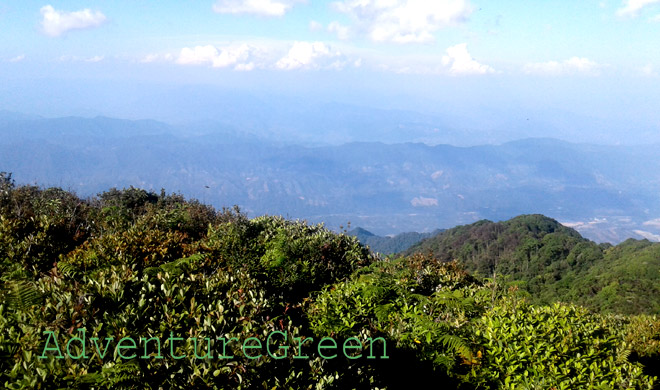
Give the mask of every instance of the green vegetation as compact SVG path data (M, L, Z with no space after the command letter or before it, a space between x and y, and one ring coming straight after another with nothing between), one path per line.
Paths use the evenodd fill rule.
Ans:
M107 191L92 199L82 199L61 189L14 185L9 175L0 173L0 384L10 389L200 388L221 389L398 389L438 383L444 388L471 389L653 389L660 361L660 320L653 316L598 313L572 304L539 305L533 290L524 290L499 278L483 278L464 271L473 265L422 254L383 259L375 257L353 237L271 215L249 219L236 208L219 211L178 195L158 194L134 188ZM607 287L618 281L607 293L612 305L629 300L635 290L629 286L639 274L657 269L652 245L630 243L614 248L594 246L568 229L541 223L545 230L553 229L558 235L535 233L545 245L529 248L529 264L520 270L514 261L493 262L494 270L506 263L520 275L533 275L532 268L549 274L536 257L544 253L575 253L566 267L554 266L553 270L573 270L574 276L595 275L600 258L622 259L629 255L643 254L639 269L618 279L593 279ZM242 340L250 338L265 344L248 352ZM278 335L276 352L270 355L268 335ZM593 249L592 258L575 252L580 245ZM321 351L324 337L338 345ZM503 244L499 255L505 260L508 246ZM85 336L87 345L74 338ZM585 303L599 295L585 296ZM127 339L136 340L135 349Z
M515 281L530 294L531 301L537 304L548 304L559 301L575 303L603 313L644 314L660 314L660 243L652 243L646 240L628 240L616 246L595 243L583 238L574 230L563 226L554 220L540 215L523 215L504 222L481 221L447 230L410 248L405 254L430 253L441 261L455 260L464 265L468 271L483 277L505 278L510 281Z

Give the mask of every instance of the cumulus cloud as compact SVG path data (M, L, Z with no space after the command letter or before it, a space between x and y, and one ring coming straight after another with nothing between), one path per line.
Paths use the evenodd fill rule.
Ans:
M322 42L297 41L284 48L278 43L254 46L248 43L236 44L220 47L212 45L184 47L175 58L154 54L144 57L141 62L152 62L162 60L169 60L181 65L204 65L216 68L231 68L237 71L250 71L256 69L296 70L319 69L330 69L339 70L349 66L359 67L362 61L350 58Z
M193 48L183 48L180 53L176 61L178 64L187 65L209 65L216 68L224 68L232 66L237 70L252 70L256 66L251 59L256 49L250 45L244 44L236 46L231 46L219 48L212 45L200 46L196 46Z
M438 206L438 200L435 198L428 198L420 196L412 199L410 203L414 207L425 207Z
M250 71L256 68L254 67L256 66L254 62L250 62L248 63L240 63L235 66L234 69L240 71Z
M616 11L616 15L623 17L630 17L634 18L637 17L642 9L650 5L660 3L660 0L624 0L624 6Z
M283 16L289 9L293 7L295 0L219 0L213 5L213 9L216 13L227 14L253 14L265 16Z
M595 62L583 57L573 57L562 62L552 61L537 63L529 63L524 66L523 71L528 74L536 74L557 75L581 73L584 74L593 74L597 73L601 66Z
M321 67L323 62L330 60L330 64L333 68L337 68L343 64L337 61L338 57L341 57L341 53L332 51L330 47L321 42L306 42L295 42L289 50L287 54L276 63L275 67L282 70L305 69L315 69Z
M358 29L364 31L373 41L382 42L408 43L413 42L428 42L434 40L433 33L440 28L456 25L466 20L473 10L468 0L344 0L333 3L335 9L350 16L355 22Z
M40 9L42 17L42 26L44 34L54 37L59 36L71 30L86 29L98 27L106 21L105 15L99 11L93 11L89 9L85 9L73 12L60 11L56 10L50 5L46 5Z
M348 39L350 34L349 26L345 26L336 21L334 21L329 24L327 28L328 32L336 34L339 39L344 40Z
M449 73L453 75L459 75L482 74L494 73L495 71L492 67L478 62L472 58L467 49L467 43L462 43L450 47L446 49L446 54L442 59L442 64L445 66L449 66Z

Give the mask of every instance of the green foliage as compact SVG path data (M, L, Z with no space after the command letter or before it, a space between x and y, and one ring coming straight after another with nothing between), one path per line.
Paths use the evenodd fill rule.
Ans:
M4 284L3 288L0 288L0 292L4 297L3 302L10 308L18 310L25 310L32 306L40 303L41 299L41 295L37 289L31 283L23 281L9 281Z
M344 278L360 267L368 265L373 259L366 248L362 247L354 237L334 234L321 225L311 226L299 221L288 221L281 217L263 216L251 220L241 219L212 228L209 232L208 238L201 243L202 247L215 257L222 259L230 268L250 273L261 280L269 291L281 294L284 300L297 302L322 286Z
M629 240L616 246L600 245L582 238L574 230L564 227L554 220L538 215L528 215L497 223L485 221L448 230L411 248L409 252L431 253L442 261L458 260L469 271L481 276L503 275L520 282L522 287L529 293L532 301L537 304L547 304L559 301L576 303L603 312L634 314L660 314L660 244L646 241Z
M655 381L643 375L643 367L628 361L630 346L622 339L618 327L620 323L610 318L592 314L585 309L570 305L555 304L551 306L536 307L525 303L505 301L486 312L479 322L474 333L478 344L483 346L482 358L473 367L470 376L474 381L494 388L511 389L525 388L534 389L651 389Z
M137 189L113 190L85 201L66 191L28 186L16 187L8 174L0 173L0 384L9 389L186 389L387 389L426 387L434 381L448 387L467 389L504 388L651 388L660 361L660 323L656 317L595 314L573 305L535 306L525 302L529 292L539 292L544 300L567 290L577 299L600 301L605 294L617 308L622 295L636 306L644 302L629 299L636 290L626 287L642 274L657 271L655 245L634 241L618 247L595 246L549 220L534 216L524 217L503 226L483 222L448 233L463 238L452 244L450 256L487 262L486 270L510 274L511 284L501 275L481 280L466 272L461 263L423 254L382 260L374 257L355 238L330 232L322 226L270 216L249 219L236 208L219 211L177 195L157 194ZM237 341L223 347L222 339L255 337L263 340L274 331L285 332L290 354L248 359ZM340 346L356 337L363 350L332 359L320 358L313 345L299 345L295 340L334 338ZM594 273L603 255L623 276L616 287L608 277L594 279L595 291L587 292L560 283ZM104 351L103 340L119 341L127 336L136 339L135 359ZM100 339L101 349L66 341L82 334ZM44 350L52 334L65 356ZM543 279L518 284L513 276L538 274ZM641 280L635 288L655 289ZM203 358L210 344L213 358ZM160 355L154 338L162 341ZM500 235L509 231L512 242ZM309 359L295 359L298 352Z
M471 321L480 315L491 291L462 270L456 263L441 263L423 255L380 262L361 270L351 279L327 289L315 299L308 312L311 326L316 334L329 334L343 337L358 334L373 338L380 337L385 338L393 356L397 360L396 367L382 367L369 371L382 387L394 381L390 369L408 373L406 378L413 380L436 378L458 384L461 376L467 372L465 362L473 361L473 346L468 340L471 329Z
M11 273L20 272L33 275L45 272L52 268L60 254L64 254L83 242L89 237L93 230L94 222L90 215L89 205L72 194L57 188L42 189L32 186L15 187L4 185L3 194L0 203L0 260L3 271Z
M630 360L640 362L644 367L646 375L660 376L660 320L656 316L640 315L641 316L623 317L622 323L625 324L623 332L625 342L630 346L631 352Z

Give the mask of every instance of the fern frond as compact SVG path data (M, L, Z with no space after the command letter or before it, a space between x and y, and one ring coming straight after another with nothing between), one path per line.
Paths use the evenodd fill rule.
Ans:
M102 373L102 384L110 388L121 388L134 387L139 384L141 375L140 374L141 371L139 365L130 361L120 363L108 368L103 368Z
M178 276L193 269L195 264L200 261L204 259L204 256L200 254L196 254L191 256L175 260L161 265L156 267L150 267L145 269L144 273L150 276L154 276L161 272L166 272L172 276Z
M71 263L65 262L58 262L57 265L57 269L63 274L71 278L75 278L79 273L80 272L79 268L75 265Z
M4 301L7 305L7 307L22 310L24 310L31 306L39 304L42 299L42 295L35 286L28 282L24 281L9 281L5 283L3 290L5 290Z
M394 305L390 303L388 304L380 305L376 307L375 306L374 313L379 321L386 321L389 316L389 315L394 307Z
M447 348L452 352L457 353L461 357L465 359L472 359L473 354L465 340L457 336L445 334L440 337L439 341L443 346Z

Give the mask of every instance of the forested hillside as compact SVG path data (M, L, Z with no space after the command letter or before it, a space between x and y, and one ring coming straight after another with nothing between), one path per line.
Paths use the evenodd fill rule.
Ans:
M561 225L555 220L539 215L524 215L502 222L483 221L450 229L410 247L406 253L430 253L442 262L456 260L470 272L485 277L505 277L510 281L519 281L522 288L528 292L533 302L546 304L557 301L577 303L603 312L660 314L660 243L630 239L616 246L608 244L597 244L582 237L574 230Z
M547 279L546 250L567 246L569 255L582 247L593 255L551 264L553 270L574 269L574 275L595 275L601 257L614 259L603 270L625 269L627 255L639 256L647 271L653 269L654 246L644 243L628 243L612 248L591 244L572 231L539 216L525 217L483 231L488 240L477 242L472 263L445 262L454 256L411 255L385 259L374 256L353 237L317 226L270 215L249 219L237 209L218 210L175 194L155 193L135 188L111 189L87 200L57 188L15 185L8 174L0 174L0 382L9 389L117 389L280 389L408 389L438 383L447 389L656 389L660 353L660 320L649 315L618 315L595 312L573 304L538 305L515 285L481 277L505 266L518 276L532 275L535 268ZM491 241L509 230L524 240L539 240L543 245L530 245L528 265L519 268L514 243ZM491 266L474 267L478 258L497 255L503 260L512 252L514 259L493 261ZM609 289L612 300L629 298L622 289ZM458 236L459 230L449 230L444 237ZM463 269L475 268L474 276Z

